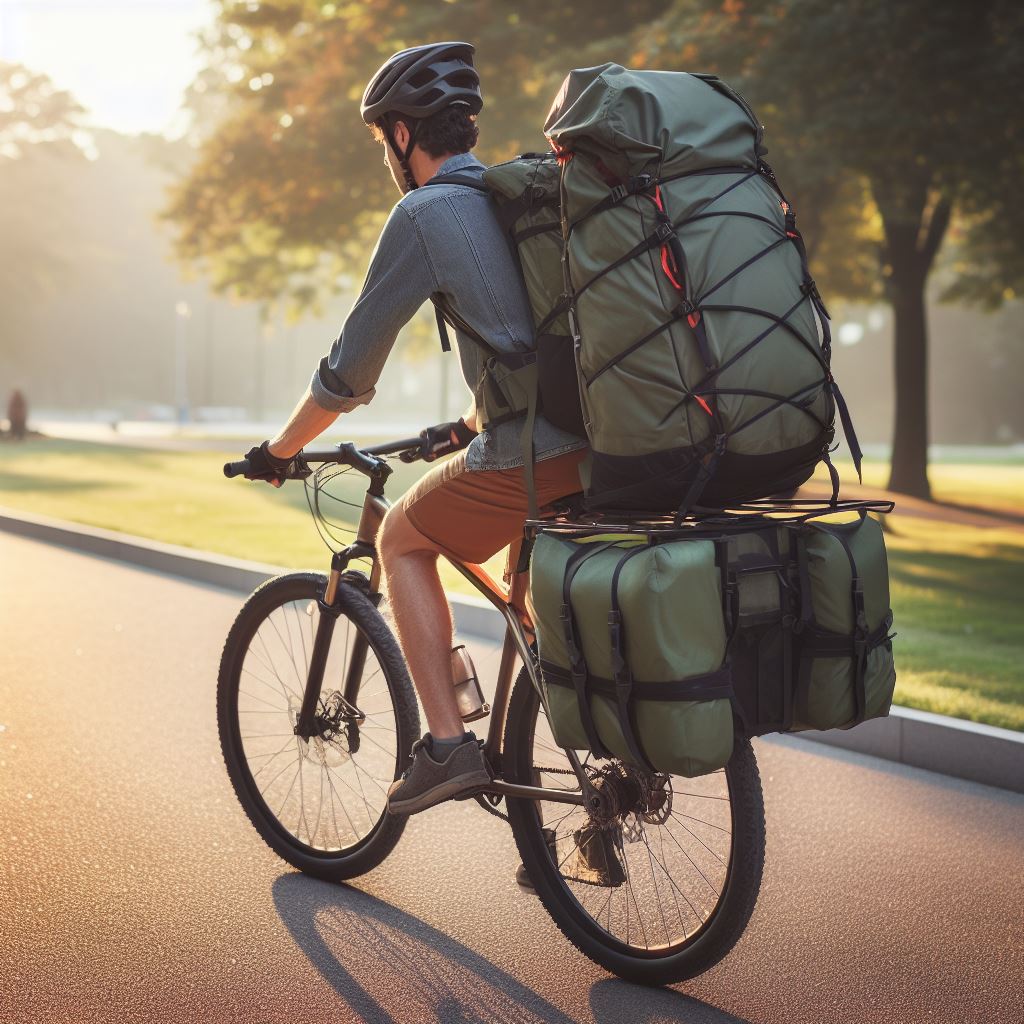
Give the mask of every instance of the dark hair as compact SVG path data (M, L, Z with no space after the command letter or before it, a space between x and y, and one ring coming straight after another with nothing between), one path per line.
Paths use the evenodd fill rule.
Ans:
M456 103L420 121L415 142L428 155L435 158L448 154L467 153L477 144L479 133L475 115L470 114L466 106ZM391 124L401 120L411 127L412 118L395 112L387 117ZM375 124L372 131L377 141L384 142L384 136Z

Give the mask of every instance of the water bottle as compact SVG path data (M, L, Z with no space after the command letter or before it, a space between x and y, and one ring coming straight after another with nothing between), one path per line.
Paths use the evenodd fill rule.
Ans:
M469 654L464 645L458 645L452 651L452 672L454 692L460 716L464 722L472 722L489 715L490 705L484 702L484 696L480 687L475 668Z

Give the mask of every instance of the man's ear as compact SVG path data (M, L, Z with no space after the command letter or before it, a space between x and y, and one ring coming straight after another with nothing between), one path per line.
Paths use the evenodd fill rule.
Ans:
M405 152L407 146L410 138L410 134L407 126L404 121L395 121L392 127L392 132L396 145L400 152Z

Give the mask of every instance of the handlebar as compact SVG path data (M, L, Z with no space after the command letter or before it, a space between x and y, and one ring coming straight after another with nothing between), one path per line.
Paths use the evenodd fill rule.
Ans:
M421 438L417 437L371 446L361 449L351 442L341 443L332 450L323 452L301 451L294 461L296 471L285 474L285 479L304 479L309 476L309 463L332 463L348 465L370 477L380 472L385 456L399 454L404 462L418 461L422 443ZM250 469L249 460L243 459L224 464L223 470L225 477L230 478L246 475Z

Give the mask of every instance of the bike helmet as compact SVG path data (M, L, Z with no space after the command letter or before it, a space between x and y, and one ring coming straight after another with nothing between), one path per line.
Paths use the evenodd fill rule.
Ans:
M400 51L387 60L373 77L365 90L361 104L361 115L367 125L378 124L402 167L408 188L413 190L417 185L408 165L408 158L414 145L418 121L452 105L465 105L471 114L479 113L483 105L479 76L473 64L474 45L464 42L442 42L423 45ZM409 144L403 153L398 149L386 118L387 114L403 114L412 119Z

